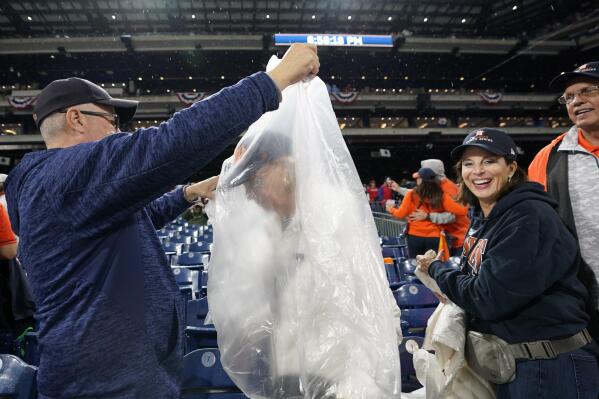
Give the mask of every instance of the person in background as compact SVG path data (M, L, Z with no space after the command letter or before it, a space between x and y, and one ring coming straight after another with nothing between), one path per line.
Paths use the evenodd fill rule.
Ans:
M12 230L9 218L4 207L0 204L0 329L13 333L17 335L21 333L25 324L22 319L30 319L32 312L26 315L20 310L24 308L20 305L28 298L21 297L19 289L20 278L20 274L14 274L20 272L20 267L16 261L17 249L17 240ZM13 348L4 348L5 351L9 351Z
M374 179L370 179L367 188L366 188L369 199L370 204L374 203L378 194L378 189L376 185L376 181Z
M560 74L551 81L550 86L563 92L558 101L564 105L573 125L567 132L559 136L546 146L535 157L528 168L530 179L544 185L548 193L558 204L558 212L562 220L573 234L577 237L581 255L579 277L591 294L589 311L592 317L589 329L595 340L599 339L599 208L596 203L599 193L599 61L583 64L572 72Z
M6 211L7 207L6 198L5 195L4 184L7 177L7 175L5 174L0 174L0 205L2 205Z
M453 215L453 220L447 217L447 213L436 214L432 213L429 217L434 223L443 225L442 227L451 237L450 251L452 256L459 255L462 251L464 241L470 222L468 215ZM456 200L458 193L458 188L456 184L446 177L444 165L442 161L438 159L426 159L421 161L421 167L432 169L439 177L440 186L443 192L449 195L452 199ZM414 219L424 220L425 216L423 212L415 211L410 217Z
M458 204L447 194L442 191L439 180L439 176L430 168L421 168L416 174L417 184L415 189L407 191L399 209L388 203L387 211L396 218L407 218L407 244L410 257L414 257L419 254L424 254L428 249L438 250L440 236L442 228L430 220L430 214L448 212L458 215L464 215L468 212L466 208ZM412 217L413 212L422 213L425 217Z
M469 330L493 335L505 341L501 346L515 357L515 380L496 385L497 399L543 398L548 399L577 398L596 399L599 394L599 369L592 353L592 339L586 329L589 319L584 307L588 296L586 289L577 277L576 240L560 220L555 210L556 203L544 191L540 184L527 181L526 173L516 162L516 147L512 139L503 131L483 128L472 132L452 152L459 178L459 200L471 207L472 224L465 241L460 270L445 267L433 252L417 257L418 267L432 277L446 296L465 311ZM486 359L474 359L467 356L469 366L475 367Z
M0 259L10 260L15 258L17 253L17 240L14 233L13 233L9 218L5 208L0 203Z

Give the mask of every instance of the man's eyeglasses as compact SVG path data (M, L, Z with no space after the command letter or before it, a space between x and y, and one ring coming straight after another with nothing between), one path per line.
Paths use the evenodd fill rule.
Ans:
M579 98L582 97L588 98L593 97L599 94L599 85L595 85L593 86L589 86L572 93L565 93L557 99L560 104L569 104L573 103L575 98L578 96Z
M81 113L86 115L103 117L105 119L117 130L118 130L120 125L119 116L116 114L109 113L105 112L101 112L82 110L77 110ZM57 112L61 113L66 113L68 109L64 109Z

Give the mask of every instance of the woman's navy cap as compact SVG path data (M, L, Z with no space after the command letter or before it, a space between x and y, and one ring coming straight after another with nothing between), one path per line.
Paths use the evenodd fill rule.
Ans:
M502 130L487 128L481 128L474 131L470 132L461 145L455 148L451 152L451 156L454 161L456 161L460 159L463 152L467 147L478 147L486 150L494 154L508 157L514 159L517 157L517 148L514 142L510 136Z
M87 80L74 77L56 80L47 85L37 97L33 113L33 117L38 128L46 117L62 109L81 104L90 103L112 106L119 117L120 121L125 123L132 119L136 111L138 105L138 101L112 98L108 92L99 86Z
M433 181L439 176L430 168L422 168L418 170L417 175L419 177L424 181Z

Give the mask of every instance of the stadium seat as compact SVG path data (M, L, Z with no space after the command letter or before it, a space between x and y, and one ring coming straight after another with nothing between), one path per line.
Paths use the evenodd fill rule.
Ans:
M162 243L162 246L166 255L170 256L179 254L181 245L173 242L169 241L165 242Z
M407 275L414 275L415 270L417 266L416 260L414 259L406 259L399 262L399 269L402 274Z
M204 270L200 273L199 280L199 287L200 295L202 296L206 296L207 294L208 275L208 271Z
M203 264L202 258L204 254L199 252L183 252L179 255L171 258L171 265L174 266L198 267L199 270Z
M187 301L194 299L195 296L198 291L198 271L188 267L173 267L172 270L176 281L182 294Z
M191 252L208 253L211 251L210 247L211 243L208 242L198 241L197 242L189 244L186 249L186 250Z
M202 235L198 236L198 241L201 241L209 243L213 243L213 234L211 233L203 233Z
M186 267L172 267L172 270L175 277L176 281L179 286L190 286L194 284L195 281L197 285L197 271L191 269Z
M420 284L405 284L393 292L398 305L401 308L428 307L435 307L438 305L439 301L432 291L425 286Z
M384 262L387 278L389 283L389 287L393 290L397 288L401 285L401 277L399 273L396 265L393 259L388 257L384 258Z
M401 259L403 256L403 251L398 247L383 247L381 248L383 257L386 258Z
M182 398L189 399L209 398L210 399L240 399L245 397L239 390L224 370L221 363L219 350L215 348L196 349L185 355L183 361L182 386Z
M401 310L401 319L407 322L411 334L424 335L428 320L430 316L434 311L439 302L436 296L428 288L423 285L419 284L408 283L403 285L393 292L397 303Z
M417 349L422 348L424 338L416 336L405 336L399 348L402 380L402 392L410 392L421 387L415 376L415 370L413 364L413 357L412 353Z
M197 241L197 237L182 235L177 236L179 237L172 237L170 240L171 243L182 244L190 244Z
M4 354L0 354L0 397L4 398L19 399L32 399L37 397L36 386L36 378L37 368L27 364L16 356Z
M401 312L401 316L402 320L406 321L408 325L408 331L419 334L424 334L425 330L427 326L427 322L430 317L436 308L434 307L426 307L422 308L402 309Z
M188 227L181 230L181 234L182 233L186 235L196 237L199 235L199 231L196 228L192 227Z
M217 347L216 336L216 331L213 324L205 324L205 320L208 313L208 305L207 296L199 299L188 301L186 308L186 324L187 326L185 330L186 336L186 352L201 348Z

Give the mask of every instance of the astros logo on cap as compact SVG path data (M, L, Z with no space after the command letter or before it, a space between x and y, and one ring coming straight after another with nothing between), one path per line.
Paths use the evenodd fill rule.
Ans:
M484 141L493 142L493 139L492 139L486 134L484 130L480 129L482 130L477 130L471 138L465 144L469 143L473 141Z
M588 64L584 64L575 70L577 72L582 72L595 71L596 69L597 68L591 67L589 67Z

